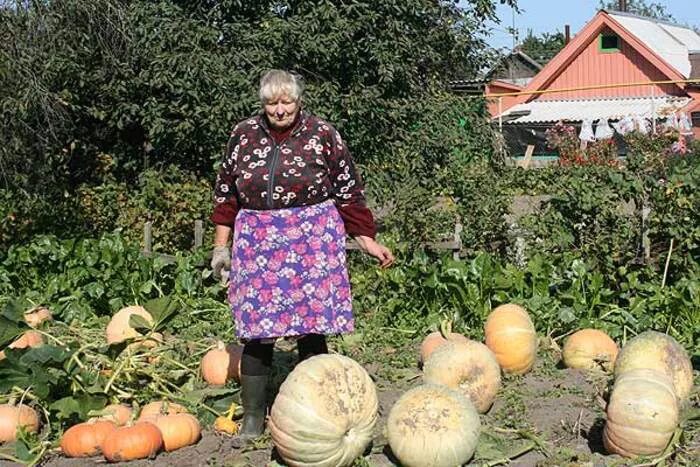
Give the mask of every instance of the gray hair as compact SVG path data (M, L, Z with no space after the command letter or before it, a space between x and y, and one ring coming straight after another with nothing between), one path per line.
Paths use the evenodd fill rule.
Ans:
M262 105L273 99L286 95L296 102L300 102L302 97L303 87L301 77L286 71L277 69L272 69L264 74L260 81L259 95Z

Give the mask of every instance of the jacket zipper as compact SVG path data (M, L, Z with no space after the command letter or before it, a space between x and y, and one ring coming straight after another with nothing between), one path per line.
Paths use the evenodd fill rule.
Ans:
M274 176L278 162L280 150L280 145L275 144L268 174L268 197L267 195L268 207L269 209L273 209L273 202Z
M284 144L288 139L299 134L303 125L300 123L297 129L294 130L290 136L279 144L278 145L265 126L262 126L263 130L274 145L273 153L268 174L268 191L267 204L269 209L273 209L273 202L274 176L279 160L280 146Z

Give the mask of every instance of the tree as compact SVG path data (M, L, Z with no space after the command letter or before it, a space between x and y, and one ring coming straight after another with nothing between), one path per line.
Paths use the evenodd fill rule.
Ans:
M528 34L522 42L520 48L523 52L541 64L544 65L550 61L565 45L565 38L563 33L559 31L552 33L543 33L540 35L534 35L532 30L528 30Z
M668 11L666 6L660 3L644 0L627 0L627 12L651 18L673 22L675 22L675 18ZM611 11L619 11L619 1L615 0L599 0L600 8Z
M423 124L417 108L427 115L444 105L443 96L435 97L449 80L485 67L485 21L495 18L495 0L469 0L465 2L425 0L267 0L256 2L245 0L198 1L188 0L133 1L109 0L68 0L60 2L20 2L0 7L0 173L4 186L19 185L34 189L56 189L60 194L82 182L98 182L105 163L117 177L133 180L144 167L172 163L209 176L233 123L257 110L256 84L263 71L271 66L299 71L307 82L306 106L337 124L356 148L361 162L392 158L392 146L410 140L417 125ZM516 0L498 0L514 6Z

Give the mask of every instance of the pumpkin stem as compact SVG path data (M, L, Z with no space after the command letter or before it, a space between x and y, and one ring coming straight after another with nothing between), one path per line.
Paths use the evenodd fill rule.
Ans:
M443 338L448 339L450 334L452 333L452 324L453 324L452 320L448 319L445 319L441 321L439 330Z
M226 413L226 417L230 420L233 420L234 415L237 408L237 404L234 402L232 402L229 408Z
M224 350L226 346L225 345L223 341L219 340L217 342L217 346L216 346L218 350Z

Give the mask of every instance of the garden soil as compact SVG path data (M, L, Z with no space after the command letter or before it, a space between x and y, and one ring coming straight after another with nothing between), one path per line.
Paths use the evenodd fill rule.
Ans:
M609 386L609 378L603 375L562 368L556 364L556 358L540 357L534 370L522 377L505 377L502 388L493 406L482 418L482 434L476 456L471 465L550 466L590 466L627 465L619 456L604 455L601 441L606 393ZM268 436L263 436L254 446L242 447L233 438L205 430L199 443L172 453L161 453L156 459L117 464L117 466L174 466L191 467L198 466L259 467L285 465L276 455ZM406 368L389 379L384 378L381 364L369 363L365 365L377 383L381 420L377 427L373 444L364 457L354 465L384 467L400 465L392 455L383 432L389 411L398 398L407 390L421 383L421 372L416 368ZM75 460L63 458L57 453L52 453L40 464L47 467L104 466L104 460L100 458ZM700 465L700 432L688 432L689 438L684 445L682 456L691 464ZM282 366L292 363L292 355L282 355ZM277 375L278 384L285 377L283 372Z

